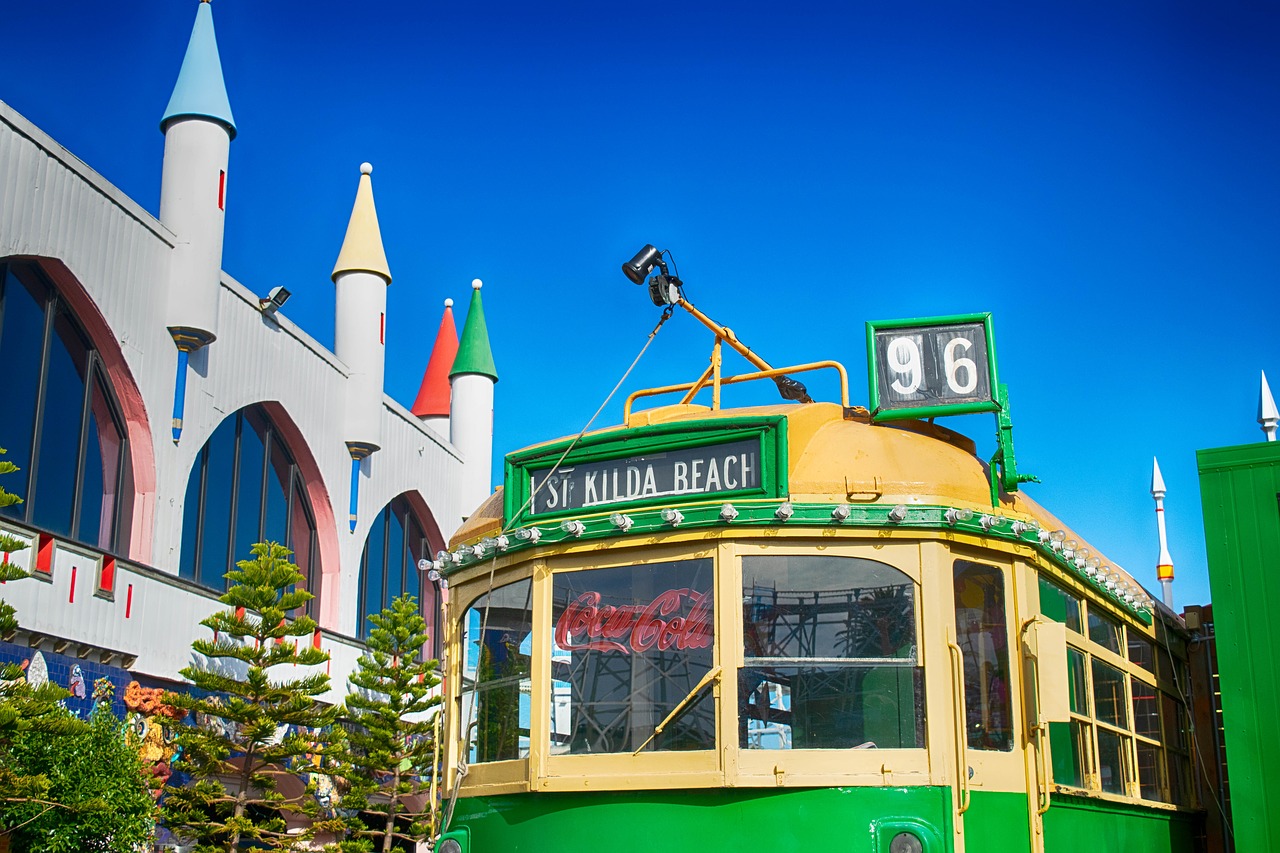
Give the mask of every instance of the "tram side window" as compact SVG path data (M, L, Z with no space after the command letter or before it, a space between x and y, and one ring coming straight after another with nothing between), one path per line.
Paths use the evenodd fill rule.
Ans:
M531 633L532 629L531 581L527 579L497 588L477 599L465 613L462 624L463 676L459 713L462 727L470 730L470 761L474 763L524 758L529 754Z
M714 572L712 559L687 560L555 573L552 582L552 613L550 747L553 756L633 752L643 746L646 751L713 750L716 734L713 691L703 680L712 669L714 648ZM675 711L675 715L656 736L656 727Z
M744 664L738 675L739 745L745 749L921 748L925 743L923 676L917 653L916 588L912 579L897 569L880 562L853 557L800 555L796 556L749 556L742 559Z
M1061 785L1181 805L1191 805L1189 747L1185 735L1185 706L1168 691L1178 691L1174 660L1182 656L1186 645L1177 637L1169 638L1174 650L1154 641L1135 626L1127 627L1043 577L1039 578L1041 614L1066 624L1069 629L1068 675L1071 721L1048 725L1054 782ZM1176 664L1177 677L1185 679L1185 666ZM1087 619L1080 621L1081 606L1086 606Z
M961 560L954 563L954 582L957 643L963 653L967 740L970 749L1008 751L1013 748L1013 734L1005 586L1004 574L998 567Z

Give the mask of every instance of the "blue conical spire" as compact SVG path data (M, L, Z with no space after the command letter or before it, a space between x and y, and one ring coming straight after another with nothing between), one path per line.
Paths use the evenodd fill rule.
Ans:
M225 124L231 138L235 138L236 130L224 82L209 0L201 0L184 60L174 90L160 126L163 132L173 119L195 116L211 118Z

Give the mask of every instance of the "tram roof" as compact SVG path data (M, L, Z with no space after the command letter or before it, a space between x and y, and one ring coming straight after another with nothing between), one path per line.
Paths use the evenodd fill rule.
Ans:
M961 434L932 422L909 420L873 424L864 409L847 410L835 403L811 402L713 410L706 406L685 404L659 407L630 413L628 422L588 433L584 438L623 433L643 427L782 415L787 421L786 461L789 501L847 503L851 505L939 505L971 509L976 513L992 512L987 463L975 455L975 442ZM1037 521L1044 530L1061 530L1091 550L1131 582L1138 583L1132 575L1104 557L1100 550L1023 492L1001 493L997 511L1011 518ZM501 486L463 524L451 539L450 548L504 532L504 494ZM535 444L512 455L520 455L573 440L571 436Z

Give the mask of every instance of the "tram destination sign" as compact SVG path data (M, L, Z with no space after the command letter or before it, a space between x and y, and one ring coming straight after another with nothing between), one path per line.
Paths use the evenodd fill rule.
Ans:
M998 411L996 363L990 313L866 323L871 407L874 421Z
M533 515L656 500L759 491L762 483L761 440L755 437L736 441L666 450L621 458L580 462L530 471Z

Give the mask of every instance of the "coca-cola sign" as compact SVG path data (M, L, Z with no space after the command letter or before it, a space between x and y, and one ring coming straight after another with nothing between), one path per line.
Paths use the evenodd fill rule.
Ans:
M661 651L672 649L685 650L709 648L713 644L712 594L687 588L667 589L647 603L619 605L601 604L602 594L596 591L584 591L566 605L555 625L555 642L560 649L570 651L589 650L643 653L653 649Z

